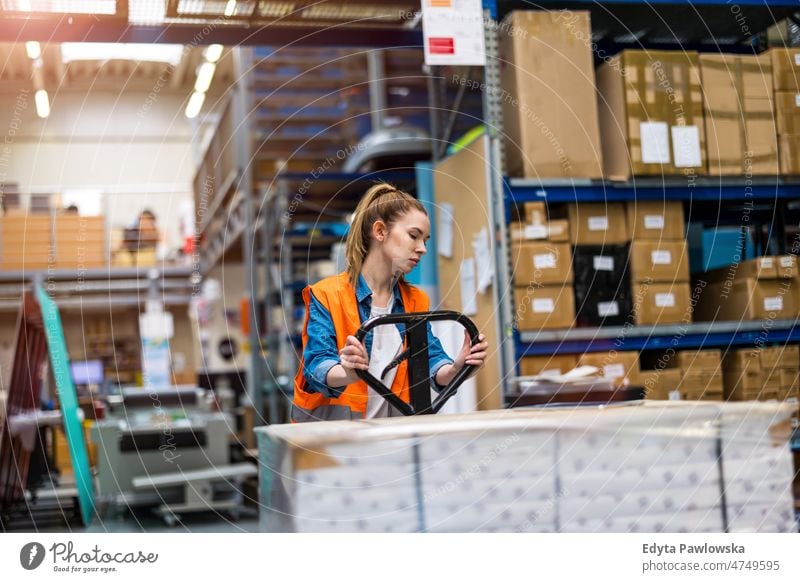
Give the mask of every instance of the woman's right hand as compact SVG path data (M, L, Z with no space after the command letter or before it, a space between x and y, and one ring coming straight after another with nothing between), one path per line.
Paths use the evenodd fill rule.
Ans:
M365 346L353 336L351 335L346 338L345 346L339 352L340 362L348 377L353 382L358 381L356 370L368 370L369 366L369 358Z

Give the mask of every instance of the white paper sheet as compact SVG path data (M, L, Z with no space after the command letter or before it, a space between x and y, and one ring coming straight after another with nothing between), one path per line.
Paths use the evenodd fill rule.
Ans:
M684 168L700 167L702 163L702 158L699 135L699 131L697 126L672 126L671 131L672 135L673 153L676 167Z
M477 298L476 294L477 288L475 259L471 258L462 260L459 276L460 276L461 308L462 313L468 316L477 314Z
M452 258L453 235L454 209L453 205L449 203L442 203L438 210L437 243L437 250L439 255L448 258Z
M485 293L492 283L494 275L494 262L491 255L488 230L485 226L473 239L473 247L477 269L477 289L479 293Z
M646 164L662 164L670 162L669 138L668 124L662 122L642 122L640 125L640 135L642 155L642 162Z

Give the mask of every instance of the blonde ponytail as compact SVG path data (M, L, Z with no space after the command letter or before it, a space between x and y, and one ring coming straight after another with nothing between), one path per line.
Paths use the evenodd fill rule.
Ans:
M410 210L415 209L427 214L423 205L409 194L399 190L387 183L380 183L369 188L360 201L355 210L347 238L346 247L347 272L351 284L355 287L360 272L370 247L370 242L372 227L376 221L381 220L390 228L397 218Z

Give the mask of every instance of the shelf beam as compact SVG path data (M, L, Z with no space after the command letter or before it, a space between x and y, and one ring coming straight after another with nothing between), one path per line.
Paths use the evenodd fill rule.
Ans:
M516 344L517 359L527 356L597 352L614 350L621 351L715 348L724 348L730 346L752 346L758 343L777 343L800 342L800 327L795 320L777 320L770 323L759 321L735 322L705 322L686 324L623 326L530 332L519 332Z

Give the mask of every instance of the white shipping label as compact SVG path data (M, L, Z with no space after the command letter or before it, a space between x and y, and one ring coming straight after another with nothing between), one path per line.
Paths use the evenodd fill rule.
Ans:
M681 400L680 393L678 390L674 390L669 392L668 399L671 400L676 401Z
M760 266L763 269L768 269L773 267L774 265L774 261L773 257L764 257L759 260L761 261Z
M594 216L588 218L588 229L591 231L604 231L608 230L608 220L607 216Z
M655 305L660 308L669 308L675 306L675 297L673 293L655 293Z
M702 164L702 158L698 126L674 126L671 128L674 160L674 165L679 168L690 167L700 167Z
M671 252L667 250L657 250L651 252L651 259L653 265L668 265L672 263Z
M800 107L800 94L796 94L795 97L795 102L797 107Z
M552 269L556 268L556 255L553 253L546 253L544 254L538 254L534 255L533 260L535 269Z
M595 271L614 271L614 257L598 256L593 256L593 266Z
M607 302L598 302L598 316L600 317L619 316L619 306L618 302L614 301Z
M549 298L542 298L538 299L533 299L532 306L533 312L538 313L552 313L554 310L554 303L553 299Z
M783 299L780 295L775 297L764 297L764 309L767 311L781 311L783 308Z
M646 164L665 164L671 162L669 147L669 137L668 124L663 122L642 122L640 125L640 133L642 162Z
M644 225L646 229L662 230L664 227L664 215L644 215Z
M614 364L610 365L605 365L603 368L604 376L609 379L613 379L623 377L625 376L625 370L623 364Z
M800 53L794 55L795 57L795 64L799 66L800 66Z
M792 267L794 262L792 256L783 256L778 259L780 260L779 261L780 267L784 268L788 268Z
M546 239L548 234L546 226L542 225L525 225L523 231L523 235L524 239L531 240L541 240Z

